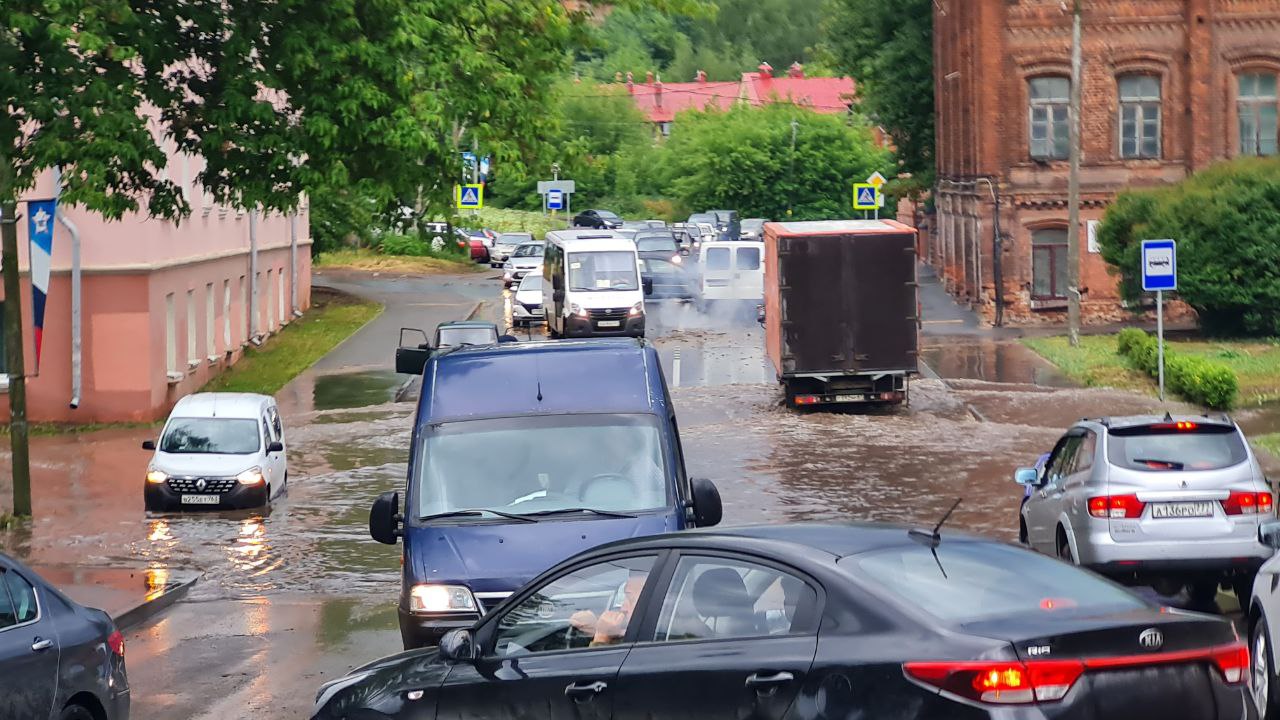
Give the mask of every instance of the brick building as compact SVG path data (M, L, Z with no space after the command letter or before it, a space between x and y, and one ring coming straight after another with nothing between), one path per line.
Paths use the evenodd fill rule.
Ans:
M1068 155L1068 105L1070 90L1071 17L1060 0L938 0L934 5L938 186L934 227L925 251L955 296L981 309L989 320L995 311L995 274L1002 273L1005 321L1015 324L1065 321ZM1089 238L1118 190L1175 182L1223 158L1277 153L1277 79L1280 75L1280 0L1084 0L1083 27L1080 285L1085 321L1097 322L1123 317L1116 281ZM1002 249L995 267L995 207L999 201Z

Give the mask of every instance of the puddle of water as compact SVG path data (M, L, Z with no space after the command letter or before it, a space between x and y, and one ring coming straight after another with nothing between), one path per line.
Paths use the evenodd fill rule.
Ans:
M970 342L928 346L921 349L921 358L936 374L945 379L965 379L1004 383L1040 385L1046 387L1065 388L1076 387L1073 383L1050 364L1020 343L998 342L987 340L977 340Z
M318 410L326 410L356 408L378 405L394 401L396 391L406 379L391 370L372 370L359 372L319 375L315 378L313 393L313 409Z

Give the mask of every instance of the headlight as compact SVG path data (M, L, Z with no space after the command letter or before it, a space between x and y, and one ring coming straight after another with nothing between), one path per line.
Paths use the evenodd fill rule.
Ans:
M255 467L241 473L236 476L237 481L242 485L252 486L265 483L265 478L261 468Z
M672 263L677 265L682 263L682 258L678 253L671 258Z
M629 311L629 316L634 317L643 315L643 303L637 303L631 307Z
M337 693L370 677L374 673L366 671L330 681L322 685L317 693L316 702L313 714L318 714L324 707Z
M513 265L510 261L506 261L503 266L503 269L509 271L513 269Z
M470 590L464 586L424 584L413 586L410 592L410 611L416 613L471 612L476 612L477 608L474 597Z
M588 310L575 303L570 303L570 310L571 314L584 318L588 318L589 314Z
M168 478L167 473L153 468L148 470L146 474L146 482L158 484L166 482Z

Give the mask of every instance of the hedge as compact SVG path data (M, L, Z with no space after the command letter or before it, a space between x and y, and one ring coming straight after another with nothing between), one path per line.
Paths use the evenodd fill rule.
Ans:
M1167 346L1165 352L1165 375L1168 388L1185 399L1212 409L1229 410L1235 403L1239 392L1238 379L1230 368L1203 358L1172 353ZM1117 335L1117 352L1126 357L1139 369L1154 377L1158 376L1158 341L1153 337L1140 329L1126 328Z

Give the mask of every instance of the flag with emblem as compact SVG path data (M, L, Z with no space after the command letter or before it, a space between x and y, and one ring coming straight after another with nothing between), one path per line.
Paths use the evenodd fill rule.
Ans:
M28 201L28 229L32 295L32 311L34 330L35 368L38 373L40 363L46 305L50 276L54 221L56 213L56 200Z

